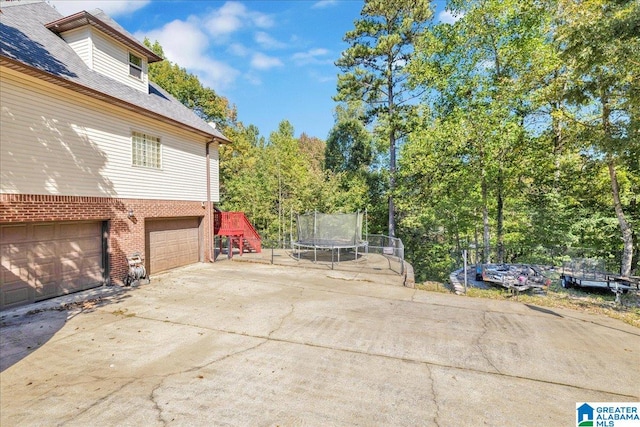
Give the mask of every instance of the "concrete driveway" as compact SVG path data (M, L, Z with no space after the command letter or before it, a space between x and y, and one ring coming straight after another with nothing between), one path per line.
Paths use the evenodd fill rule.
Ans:
M2 312L2 351L15 359L0 375L0 425L131 426L181 425L200 426L344 426L349 425L424 426L566 426L575 425L576 402L618 402L640 400L640 330L611 319L567 310L550 310L520 303L476 299L422 291L376 282L353 273L225 261L191 266L155 276L150 284L97 301L71 306L71 311L43 311L26 315L27 310Z

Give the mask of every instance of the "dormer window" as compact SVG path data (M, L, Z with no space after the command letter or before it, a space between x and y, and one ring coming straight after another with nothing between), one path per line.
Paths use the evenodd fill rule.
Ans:
M46 24L46 28L59 35L76 53L90 69L144 93L149 94L148 75L148 65L163 59L137 40L102 11L97 9L92 13L84 11Z
M138 79L142 79L142 58L135 55L133 53L129 53L129 74L134 77Z

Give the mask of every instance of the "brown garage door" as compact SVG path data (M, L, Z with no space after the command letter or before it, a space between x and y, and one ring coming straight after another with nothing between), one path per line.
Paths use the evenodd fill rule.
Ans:
M104 281L102 222L59 222L61 223L9 224L0 225L0 250L1 262L0 285L0 309L24 304L83 290L102 285Z
M175 218L173 219L154 220L146 222L147 241L149 268L150 274L190 264L196 263L200 261L200 232L199 230L200 218Z

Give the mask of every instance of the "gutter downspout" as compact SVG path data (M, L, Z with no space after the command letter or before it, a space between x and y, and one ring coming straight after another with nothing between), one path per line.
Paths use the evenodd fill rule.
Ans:
M210 180L211 176L210 169L210 144L215 143L215 138L212 138L212 140L206 143L206 185L207 197L206 214L208 219L209 229L209 251L208 262L215 262L214 241L214 220L212 215L211 196L211 184Z

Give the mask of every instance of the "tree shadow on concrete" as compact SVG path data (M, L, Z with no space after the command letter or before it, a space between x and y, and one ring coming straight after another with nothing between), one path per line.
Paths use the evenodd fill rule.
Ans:
M103 307L120 303L131 297L130 292L136 288L124 288L117 286L105 286L74 294L52 299L11 310L3 311L0 317L0 327L2 331L0 338L0 372L4 371L39 349L57 334L71 318L94 312Z

